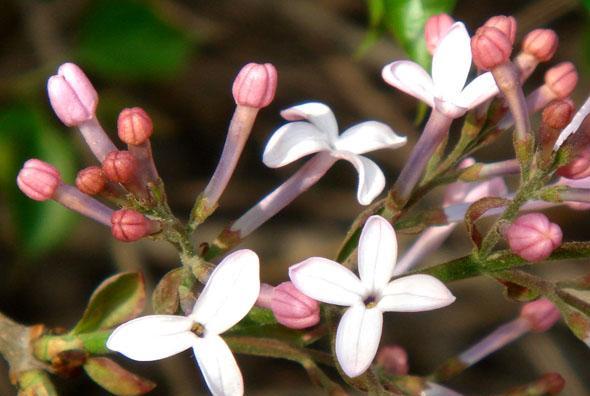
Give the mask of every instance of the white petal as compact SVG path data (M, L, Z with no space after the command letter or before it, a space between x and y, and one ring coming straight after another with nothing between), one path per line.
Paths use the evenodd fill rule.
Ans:
M313 124L320 131L326 135L331 142L335 141L338 135L338 126L334 115L331 109L325 104L317 102L311 102L291 107L282 111L281 116L289 121L302 120L306 120Z
M361 154L372 151L385 148L395 148L403 146L407 141L406 137L398 136L388 125L375 121L368 121L356 125L343 132L334 144L336 149L347 151L357 154Z
M311 257L289 268L289 277L298 290L310 297L316 300L337 305L349 306L362 301L366 294L365 288L358 277L348 269L334 261L319 257Z
M368 369L376 354L381 337L383 316L381 311L376 308L368 309L361 303L353 306L346 310L339 323L336 334L335 349L338 361L344 372L350 377L357 377Z
M588 114L590 114L590 96L580 108L574 116L571 121L561 132L554 146L554 151L556 151L570 135L576 132Z
M379 291L387 284L392 276L397 256L397 241L394 229L390 223L381 216L371 216L366 222L363 228L358 245L358 267L361 280L367 289L372 292Z
M140 361L149 361L162 359L179 353L191 347L197 337L190 330L193 324L192 319L183 316L167 315L151 315L138 318L121 325L114 330L107 341L106 346L111 350L119 352L132 359Z
M455 22L438 45L433 55L432 66L432 77L436 91L436 95L448 100L454 98L460 93L464 86L471 67L472 55L471 56L470 38L464 25L460 22Z
M400 90L421 100L431 107L434 107L434 88L432 79L428 73L419 65L410 61L397 61L385 66L382 70L382 78L389 84Z
M217 335L211 334L197 340L193 348L197 362L203 375L209 389L214 396L238 396L244 394L242 375L233 355L231 351L223 339Z
M471 109L475 107L498 94L499 90L495 81L495 80L490 72L483 73L470 82L455 99L456 105L467 109Z
M281 167L290 163L309 154L331 149L327 135L308 122L292 122L281 127L273 134L267 144L263 154L263 163L267 166L273 168Z
M407 312L417 312L431 310L443 307L448 305L455 301L455 298L447 287L440 281L434 277L429 275L418 274L404 277L394 280L387 285L383 291L381 298L377 304L378 308L384 311Z
M197 300L190 316L197 322L205 326L207 333L219 334L230 328L238 322L250 311L258 296L260 288L259 267L259 258L252 250L242 249L227 256L213 271L204 289Z
M344 159L350 162L356 169L359 176L359 180L357 190L357 199L361 205L368 205L382 192L385 185L385 178L378 165L371 160L365 157L344 151L335 151L331 154L338 158Z

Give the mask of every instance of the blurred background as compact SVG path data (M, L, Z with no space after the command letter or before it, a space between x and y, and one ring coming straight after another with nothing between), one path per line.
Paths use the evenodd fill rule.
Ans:
M572 60L580 70L580 82L574 98L579 105L588 93L590 54L588 3L573 0L456 0L288 0L144 1L130 0L0 0L0 310L21 323L70 328L81 315L89 295L105 277L122 270L143 270L150 288L165 273L179 264L173 248L149 241L126 245L113 240L108 229L52 203L38 203L28 199L15 188L16 173L26 159L36 157L56 165L71 184L78 169L96 163L76 131L61 125L49 107L45 89L46 80L62 62L73 61L82 66L100 94L98 118L114 139L117 113L124 107L142 106L154 119L153 151L174 211L184 219L215 167L234 106L230 90L234 76L246 62L273 62L280 73L276 101L261 112L235 175L214 216L199 230L197 243L212 240L221 229L297 170L302 161L277 170L264 168L260 156L270 133L283 123L279 110L304 101L321 101L332 107L342 128L372 118L386 123L411 141L404 149L370 154L380 164L391 184L421 130L415 122L419 109L415 100L384 84L380 76L381 67L392 60L410 57L428 63L416 37L427 13L448 10L472 32L493 14L514 14L519 24L518 37L539 26L557 30L561 43L555 59L540 68L525 86L528 91L541 84L545 68L562 60ZM362 209L355 200L356 173L348 163L339 162L323 180L243 243L261 256L263 281L275 284L287 279L286 267L310 256L333 257L352 220ZM444 310L415 314L388 314L381 344L397 343L408 350L411 374L424 375L518 313L519 304L504 299L501 287L490 279L479 278L450 284L458 302ZM560 323L546 334L526 336L470 369L447 385L467 395L489 395L535 379L545 372L557 371L568 381L564 395L590 395L590 350ZM319 395L298 365L283 361L237 356L245 378L246 395ZM152 394L187 396L205 392L190 352L161 362L139 364L119 358L124 365L159 383ZM589 214L559 208L548 212L552 220L562 225L565 240L590 240ZM425 265L468 254L471 247L462 226ZM542 264L534 269L553 281L588 273L589 262ZM63 395L105 395L105 391L83 376L70 380L55 379ZM487 161L510 158L513 154L508 136L478 155L478 160ZM0 395L16 394L8 380L6 364L0 360ZM400 248L403 253L416 236L400 235ZM380 15L379 6L386 3L398 11ZM428 197L430 205L440 202L440 191Z

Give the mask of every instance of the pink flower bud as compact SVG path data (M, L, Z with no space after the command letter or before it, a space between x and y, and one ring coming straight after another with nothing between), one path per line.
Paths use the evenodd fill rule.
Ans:
M153 125L150 117L144 110L138 107L130 108L122 110L118 118L117 126L119 138L125 143L131 145L140 145L151 137L153 130Z
M115 182L126 183L131 181L135 175L137 167L137 160L129 151L114 151L109 153L102 164L102 168L105 175L108 179Z
M90 166L78 172L75 182L77 188L82 192L89 195L96 195L103 191L107 183L107 179L101 167L97 166Z
M531 262L537 262L545 259L562 243L562 232L559 226L555 223L551 223L545 215L540 213L530 213L518 217L508 228L505 233L505 236L512 252L524 259Z
M387 374L394 375L407 375L409 371L408 356L405 349L396 345L389 345L380 349L377 355L376 360L377 365L381 367Z
M136 241L159 230L159 224L148 219L143 215L133 210L122 209L113 212L111 219L111 231L114 238L124 242L131 242Z
M542 298L535 301L524 304L522 308L521 307L520 317L525 319L530 323L531 331L538 332L544 332L548 330L560 319L561 315L558 309L552 302L545 298Z
M490 70L509 61L512 50L512 44L507 36L500 30L494 27L489 27L485 26L478 29L475 35L471 40L471 47L473 55L473 60L477 67L483 70Z
M425 39L428 52L433 55L436 48L441 39L444 37L454 22L454 19L447 14L442 13L440 14L431 16L425 23L424 32Z
M47 85L48 95L52 106L56 114L65 125L70 126L76 126L95 117L95 112L98 101L98 94L82 70L76 65L72 63L65 63L59 67L57 75L50 77Z
M542 122L551 128L556 129L563 129L570 123L575 111L575 105L571 99L567 98L553 101L544 108L542 115Z
M31 199L39 201L43 201L51 199L61 183L61 177L59 171L53 166L47 163L37 159L30 159L24 163L23 167L18 174L17 179L17 184L21 191Z
M320 319L320 314L319 303L300 292L291 282L283 282L274 288L271 300L270 307L275 317L279 323L287 327L295 329L300 329L310 327L316 325Z
M578 73L572 62L563 62L547 70L545 77L545 83L558 98L565 98L569 97L577 85L578 79Z
M498 15L490 18L484 23L483 27L491 27L495 28L499 30L506 35L512 46L515 40L517 27L517 23L514 17L510 16Z
M535 29L527 34L524 39L522 45L523 51L535 57L540 62L545 62L551 59L554 55L558 47L559 40L557 35L552 29Z
M263 64L249 63L242 68L234 81L232 89L233 96L236 103L241 106L245 106L259 109L268 106L274 98L277 85L277 72L275 66L269 63Z
M556 373L548 373L543 375L539 381L541 387L545 390L548 395L557 395L561 393L566 385L566 381L564 379L560 374Z
M578 152L574 159L567 164L557 169L557 175L576 180L585 178L590 176L590 146L585 146L582 150Z

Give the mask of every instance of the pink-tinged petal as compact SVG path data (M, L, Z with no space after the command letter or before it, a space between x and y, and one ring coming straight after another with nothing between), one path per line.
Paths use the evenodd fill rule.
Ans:
M378 303L377 307L383 311L406 312L417 312L431 310L443 307L448 305L455 301L455 298L447 287L440 281L434 277L429 275L418 274L404 277L394 280L386 286Z
M250 310L256 301L260 291L259 262L258 256L252 250L242 249L227 256L213 271L204 289L196 302L190 317L197 322L205 326L206 331L218 334L222 333L240 321Z
M325 104L317 102L310 102L295 106L282 111L281 116L285 119L291 121L306 120L313 124L318 130L327 136L328 140L331 142L335 141L338 135L338 125L332 110Z
M140 361L150 361L162 359L179 353L191 347L197 337L190 330L193 324L192 319L183 316L167 315L151 315L138 318L128 322L116 328L107 341L106 346L111 350L119 352L132 359Z
M496 177L487 181L479 183L472 188L466 195L463 202L471 203L483 198L491 196L503 197L508 194L508 188L504 180L500 177Z
M374 215L370 217L366 222L363 228L358 245L358 267L361 280L367 289L371 292L378 292L387 284L392 276L397 256L397 241L395 232L391 224L381 216Z
M385 66L382 70L382 77L384 81L396 88L414 97L423 101L431 107L434 107L434 87L432 79L428 73L419 65L410 61L397 61Z
M263 163L267 166L273 168L277 168L288 164L307 155L321 151L330 150L331 147L327 136L313 125L306 122L292 122L281 127L273 134L267 144L263 154Z
M378 165L368 158L358 155L343 151L335 151L331 154L338 158L348 160L356 169L359 176L359 180L357 190L357 200L362 205L368 205L382 192L385 185L385 178Z
M491 73L487 72L480 75L470 82L455 99L455 105L468 109L471 109L497 95L499 92L497 85Z
M471 67L471 63L472 57L471 53L470 38L464 25L460 22L455 22L440 42L434 53L432 63L432 78L436 91L436 95L447 100L452 100L461 92L464 86Z
M382 312L376 308L368 309L361 303L353 306L346 310L339 323L336 334L335 349L337 358L339 363L346 375L350 377L355 377L360 375L368 369L374 358L377 352L381 336L383 317Z
M392 149L403 146L407 141L406 137L399 136L388 126L382 123L374 121L368 121L356 125L348 129L339 136L334 145L336 149L351 152L357 154L361 154L379 149L390 148Z
M219 335L211 334L201 338L198 337L193 347L194 353L201 371L209 389L214 396L238 396L244 394L242 374L231 351L223 339Z
M306 295L316 300L327 303L344 306L349 306L361 302L368 293L358 277L348 269L334 261L319 257L311 257L289 268L289 277L297 289Z
M571 121L561 132L554 146L554 151L558 150L568 137L577 131L584 120L590 113L590 96L580 108L574 116Z

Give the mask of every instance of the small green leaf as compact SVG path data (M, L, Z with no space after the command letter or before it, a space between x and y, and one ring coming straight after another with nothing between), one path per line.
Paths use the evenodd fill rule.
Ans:
M144 307L146 296L144 280L142 274L135 272L128 272L115 275L105 280L95 291L91 297L87 307L82 318L71 332L71 334L75 334L86 333L104 329L108 329L134 318L140 314Z
M159 282L153 292L152 297L152 304L154 312L158 314L174 314L178 311L179 303L179 295L178 290L183 278L184 270L183 268L177 268L166 273Z
M104 357L89 358L83 367L88 376L95 382L103 388L114 395L129 396L144 394L151 391L156 387L155 383L147 379L141 377L128 371L112 360Z
M527 288L509 281L499 280L499 282L503 284L505 288L504 293L507 298L520 302L528 302L532 301L536 299L541 295Z

